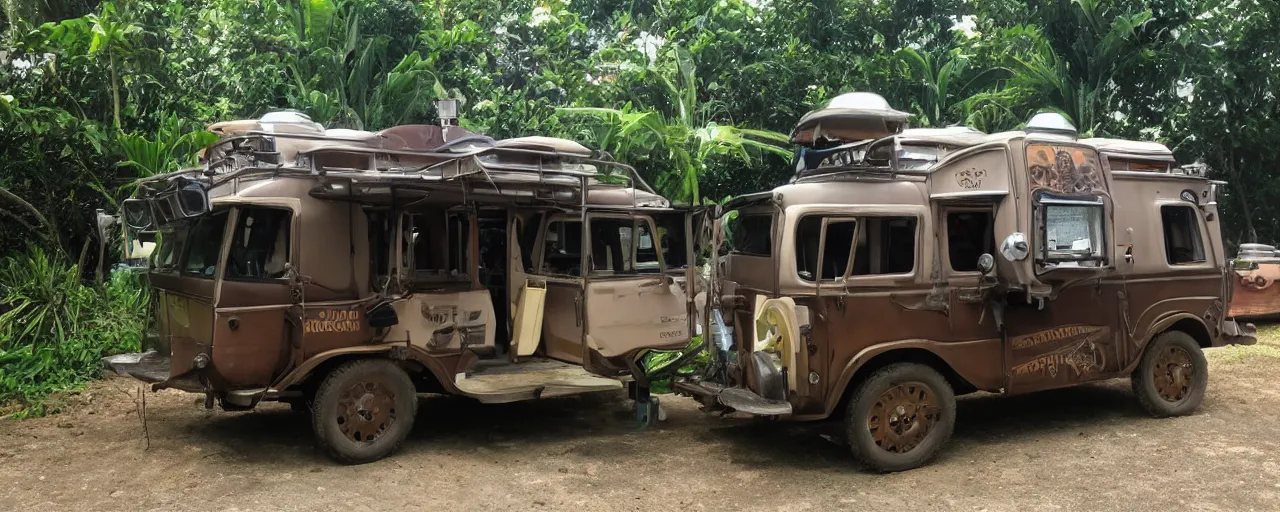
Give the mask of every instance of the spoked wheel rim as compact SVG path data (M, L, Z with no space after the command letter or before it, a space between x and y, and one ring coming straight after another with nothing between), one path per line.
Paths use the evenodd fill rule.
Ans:
M397 416L395 392L389 383L378 379L369 378L357 381L342 392L338 398L336 421L339 429L349 440L359 443L372 444L382 437L395 423Z
M904 454L919 446L928 436L940 421L941 411L936 393L928 386L919 382L907 382L892 387L882 393L873 404L868 414L867 423L872 439L879 448L891 453Z
M1154 385L1159 396L1165 401L1175 403L1182 401L1190 394L1192 385L1197 374L1190 353L1181 347L1171 346L1164 349L1158 357L1152 370Z

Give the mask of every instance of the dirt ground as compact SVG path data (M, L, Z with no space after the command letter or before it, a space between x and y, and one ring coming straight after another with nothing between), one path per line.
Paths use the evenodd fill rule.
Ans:
M1280 341L1261 346L1212 350L1209 394L1194 416L1157 421L1143 415L1123 381L1016 397L973 396L960 399L956 433L937 461L922 469L890 475L863 474L852 464L846 448L830 440L820 426L720 419L704 416L689 399L667 398L668 419L659 427L639 432L631 425L629 404L620 393L494 406L440 397L424 398L414 432L402 451L388 460L356 467L336 466L314 448L306 418L276 404L247 414L203 410L196 396L173 391L146 394L149 449L137 412L137 383L120 377L106 380L71 398L67 412L45 418L0 421L0 509L19 510L714 510L1127 510L1280 510Z

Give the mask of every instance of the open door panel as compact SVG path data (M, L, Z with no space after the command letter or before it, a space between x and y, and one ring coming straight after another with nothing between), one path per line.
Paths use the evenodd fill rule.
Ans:
M586 319L583 336L587 351L606 359L631 355L643 349L678 349L686 346L691 336L689 322L688 284L680 273L670 274L666 262L669 252L664 246L674 236L662 236L650 215L600 213L588 215L588 253L585 286ZM591 371L594 358L586 357L584 362ZM688 250L681 250L681 260L685 259ZM685 233L679 233L683 247Z

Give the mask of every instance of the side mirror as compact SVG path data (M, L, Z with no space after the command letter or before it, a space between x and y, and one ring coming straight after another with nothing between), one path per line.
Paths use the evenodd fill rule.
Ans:
M993 256L988 253L983 253L978 259L977 264L978 270L985 276L989 275L994 269L995 262Z
M1028 256L1029 250L1025 235L1020 232L1015 232L1006 237L1000 248L1000 252L1004 258L1010 261L1019 261L1023 260Z
M136 199L129 199L122 202L121 207L121 216L125 225L136 231L146 231L152 229L153 223L151 212L147 204L144 200Z
M196 217L208 212L211 209L206 191L201 184L194 182L186 182L179 187L176 192L176 196L178 208L183 217L188 218Z

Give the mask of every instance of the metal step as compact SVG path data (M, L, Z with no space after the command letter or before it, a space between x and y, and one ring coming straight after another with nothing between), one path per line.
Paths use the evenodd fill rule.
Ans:
M717 401L721 404L740 412L762 416L779 416L791 414L793 410L791 404L785 401L766 399L744 388L726 388L717 395Z
M144 382L155 383L169 380L171 358L167 355L158 354L155 350L142 353L132 353L120 354L103 358L105 368L122 376L133 377Z
M619 390L624 386L620 380L601 377L591 374L578 365L546 359L503 365L481 367L469 373L456 375L455 384L462 393L485 403L503 403L534 399L573 395L591 392Z

